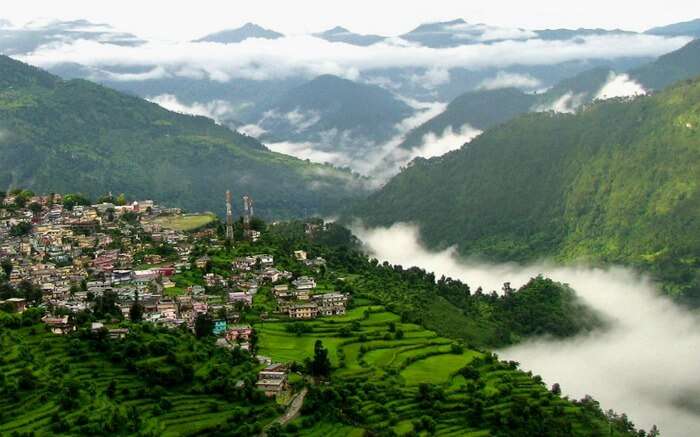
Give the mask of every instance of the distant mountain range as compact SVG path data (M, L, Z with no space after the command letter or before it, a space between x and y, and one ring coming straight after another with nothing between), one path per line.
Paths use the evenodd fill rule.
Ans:
M441 137L449 126L454 133L466 125L480 131L528 110L571 111L594 100L608 83L634 88L633 81L648 90L659 89L696 71L693 59L697 49L691 44L683 53L665 56L653 64L658 54L673 50L693 37L677 37L694 29L690 22L643 34L619 30L591 29L561 29L531 30L470 23L461 19L421 25L400 36L364 35L340 26L310 35L290 37L252 23L207 35L195 41L176 43L146 41L88 21L57 22L20 28L0 23L0 51L45 68L65 79L82 78L159 103L170 110L207 116L224 125L246 132L264 142L277 144L280 151L314 161L368 168L365 155L396 146L407 151L422 144L426 133ZM611 38L612 48L626 38L634 43L616 54L597 48L584 49L589 38ZM554 43L582 54L562 60L539 54ZM526 61L519 49L513 61L502 60L504 47L538 47ZM667 48L651 56L639 49L641 39ZM257 55L249 50L261 42L279 49ZM447 113L421 127L440 108L453 101ZM160 50L169 56L152 60L152 50ZM304 45L303 57L293 56L297 44ZM111 58L112 44L120 45L118 56ZM461 141L464 135L444 141ZM51 52L66 43L67 49Z
M265 133L260 135L261 140L269 140L282 139L293 142L313 142L319 150L339 152L360 158L374 147L396 135L396 125L415 112L412 108L388 91L378 86L358 83L330 75L324 75L292 89L269 105L265 105L254 114L244 120L257 125Z
M130 197L155 196L167 203L195 210L222 211L223 193L228 189L239 195L248 194L256 199L256 212L267 217L290 217L330 211L352 198L364 193L362 182L346 172L271 152L254 139L217 125L210 119L174 113L136 97L126 95L83 80L64 81L43 71L1 55L0 60L0 187L25 187L40 192L81 192L95 197L109 191L126 193Z
M652 273L663 282L667 293L700 305L700 164L700 78L683 82L656 94L631 101L616 99L597 103L576 114L530 113L490 129L461 149L431 160L419 159L353 210L352 214L371 227L409 221L420 226L422 239L433 248L446 248L456 244L462 255L479 256L497 260L529 262L548 257L569 261L579 260L632 265Z
M13 55L31 52L44 45L54 43L62 43L80 40L88 40L123 46L137 46L145 43L145 41L130 33L118 32L107 25L93 23L86 20L76 20L72 21L52 21L45 23L31 23L26 26L19 28L12 26L9 21L0 21L0 54Z
M683 22L660 27L655 27L645 32L649 34L665 36L692 36L696 38L700 38L700 19Z
M484 130L528 112L548 111L563 112L571 112L599 98L606 98L615 96L604 96L606 85L609 85L607 92L615 92L615 86L627 86L638 87L649 92L663 89L675 82L700 76L700 40L694 40L689 44L650 63L639 67L627 73L616 72L608 68L595 68L581 73L568 79L563 80L545 92L539 93L529 93L513 88L470 91L460 96L451 102L444 112L411 131L400 147L410 150L423 144L426 135L438 135L449 128L456 131L465 125Z

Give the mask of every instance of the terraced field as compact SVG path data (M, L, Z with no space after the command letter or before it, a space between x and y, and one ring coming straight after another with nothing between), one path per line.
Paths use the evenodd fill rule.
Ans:
M237 422L243 418L270 417L276 413L263 405L253 405L214 394L192 383L161 386L149 382L135 371L115 362L105 353L84 347L85 341L46 333L42 324L34 327L15 330L0 328L0 435L29 434L40 436L64 434L97 435L129 435L135 429L156 435L169 436L193 435L215 431L224 427L232 430L232 421ZM251 377L250 366L240 366L228 377L235 378ZM165 343L168 339L157 339Z
M323 318L306 322L268 322L258 325L261 353L280 361L300 363L313 356L314 343L319 338L328 349L334 369L332 379L334 388L320 388L317 396L332 399L335 395L323 394L325 389L345 394L332 411L343 411L334 420L319 412L305 415L293 422L294 432L307 436L361 435L363 428L378 432L391 431L399 435L427 431L436 435L485 436L494 434L494 429L511 426L505 418L518 417L512 412L528 409L537 421L543 421L542 416L550 414L574 424L566 432L579 432L583 435L598 435L600 423L572 419L581 415L581 408L550 393L538 379L518 370L515 364L502 363L486 353L457 347L453 342L415 324L402 323L397 315L387 311L384 307L367 305L352 309L343 317ZM302 323L307 327L302 334L290 333L286 327L295 323ZM313 407L319 409L328 401L324 399ZM473 373L461 371L466 365Z
M407 384L416 384L420 382L449 383L453 373L464 366L479 353L471 351L456 355L450 352L450 346L453 342L417 325L402 323L397 315L386 311L380 306L362 306L350 310L345 316L319 319L302 323L311 331L300 336L287 331L288 322L274 322L262 323L256 326L260 335L260 352L282 362L301 362L312 356L315 340L320 339L329 351L332 364L338 368L335 375L349 377L370 374L380 377L386 373L407 373ZM426 366L438 368L438 372L426 371Z

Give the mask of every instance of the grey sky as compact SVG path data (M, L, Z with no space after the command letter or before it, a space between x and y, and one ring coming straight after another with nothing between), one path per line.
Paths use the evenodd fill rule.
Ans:
M532 28L561 27L575 28L582 27L620 28L632 30L643 30L654 26L700 18L700 2L685 0L667 0L663 2L653 2L626 0L591 0L574 2L561 0L532 0L528 1L500 0L461 1L457 0L432 0L427 2L384 0L355 0L342 2L326 0L258 0L254 1L212 0L183 1L165 0L123 0L117 1L73 0L11 0L4 4L0 17L19 24L38 19L75 19L80 18L109 23L121 30L129 31L144 37L170 39L187 39L225 28L236 27L250 21L287 33L303 33L319 31L335 25L343 25L355 31L394 34L403 33L423 22L462 18L472 23L481 22L499 26Z

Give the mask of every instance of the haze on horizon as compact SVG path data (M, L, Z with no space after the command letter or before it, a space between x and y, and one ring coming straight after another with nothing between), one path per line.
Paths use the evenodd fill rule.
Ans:
M20 26L31 21L70 20L82 19L109 24L120 30L134 33L144 37L172 40L195 38L220 29L239 27L249 21L289 34L317 32L339 25L344 26L355 32L376 33L391 36L407 32L422 23L462 18L471 23L486 23L492 25L533 29L550 28L598 28L642 31L649 28L700 17L700 3L683 0L671 0L661 3L624 1L612 2L596 0L574 4L552 0L534 0L526 3L502 0L457 3L449 0L437 0L426 3L399 3L394 1L378 2L365 0L343 3L306 0L291 2L276 0L265 0L249 3L208 0L185 4L159 0L144 2L132 0L97 2L86 0L72 0L68 3L43 0L28 0L5 7L0 17Z

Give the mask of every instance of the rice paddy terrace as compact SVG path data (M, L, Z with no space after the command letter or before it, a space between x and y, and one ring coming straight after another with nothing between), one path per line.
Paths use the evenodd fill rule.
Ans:
M260 353L279 361L300 363L313 356L315 340L319 339L328 350L333 367L332 384L342 394L338 400L326 399L322 403L337 402L335 409L343 412L331 418L314 409L321 408L308 399L301 418L292 423L293 434L330 436L361 435L366 430L399 435L422 432L439 435L467 435L476 436L499 435L495 431L507 425L512 411L527 409L535 420L546 422L545 416L556 416L575 425L567 430L582 435L596 435L603 422L581 420L584 406L563 399L547 390L539 377L517 370L517 363L501 363L488 353L467 349L418 325L401 322L400 317L381 306L355 301L361 304L348 311L345 316L319 319L303 322L267 322L256 325L260 339ZM289 328L298 323L302 328Z

